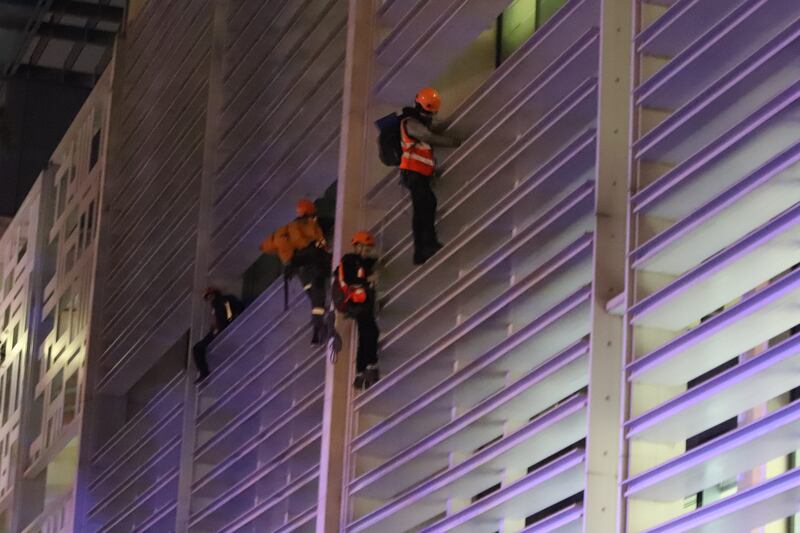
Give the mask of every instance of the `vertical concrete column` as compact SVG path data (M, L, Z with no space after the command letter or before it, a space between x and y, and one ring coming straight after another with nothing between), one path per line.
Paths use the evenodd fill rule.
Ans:
M214 185L218 151L221 114L223 101L223 65L227 28L227 15L230 2L226 0L211 0L210 8L212 40L209 61L209 71L201 185L198 209L197 240L192 300L192 311L189 349L205 335L208 327L208 306L199 293L208 283L209 261L213 213ZM184 381L184 399L183 422L176 517L176 532L188 531L193 477L197 399L196 375L194 367L190 362Z
M619 451L619 431L621 416L621 391L623 380L622 318L608 312L606 304L625 289L626 247L628 150L629 138L632 13L631 3L612 0L603 0L600 26L601 48L599 60L599 109L597 157L595 245L593 263L593 281L588 424L584 531L617 531Z
M368 151L373 145L367 143L369 101L373 60L374 22L375 1L371 0L349 0L347 37L337 192L337 203L333 258L335 265L349 248L351 235L364 223L364 199L367 180L366 172ZM316 532L337 533L344 530L344 524L347 518L345 491L349 469L348 443L352 424L350 408L352 369L356 346L354 341L352 323L339 317L337 321L337 329L343 337L343 348L336 363L328 362L326 368Z

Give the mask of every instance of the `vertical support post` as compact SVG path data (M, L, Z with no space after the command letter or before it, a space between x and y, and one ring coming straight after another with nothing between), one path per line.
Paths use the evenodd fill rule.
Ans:
M191 327L189 349L204 336L208 323L208 309L200 294L201 287L207 285L213 214L214 185L218 150L221 112L223 101L223 64L226 44L228 0L211 0L210 9L212 38L209 59L209 71L200 196L198 207L198 218L194 278L193 282ZM188 365L184 381L183 421L176 517L176 532L188 531L190 514L191 490L193 480L197 397L197 389L192 365Z
M608 302L625 289L628 150L629 140L632 10L629 2L603 0L600 27L601 48L599 60L599 84L596 195L596 221L593 266L593 286L591 320L591 350L589 374L589 396L584 531L617 531L618 492L620 405L623 382L623 317L611 315L606 308Z
M338 264L341 257L348 249L350 236L364 223L364 209L363 200L365 195L368 115L373 57L374 5L373 0L348 0L348 21L340 146L338 172L336 221L333 254L334 264ZM348 444L352 423L350 410L352 363L356 347L354 341L351 321L337 319L337 327L344 341L342 351L336 363L328 363L326 367L322 437L316 531L320 533L337 533L343 530L347 518L345 490L349 469Z

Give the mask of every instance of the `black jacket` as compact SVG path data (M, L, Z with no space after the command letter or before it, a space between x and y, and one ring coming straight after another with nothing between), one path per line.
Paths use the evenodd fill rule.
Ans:
M355 253L348 253L341 258L341 266L344 280L347 285L354 285L369 286L368 278L372 275L377 260L373 258L367 258Z
M225 329L242 311L242 306L240 301L234 296L220 293L216 293L210 302L212 315L211 327L212 331L218 333Z

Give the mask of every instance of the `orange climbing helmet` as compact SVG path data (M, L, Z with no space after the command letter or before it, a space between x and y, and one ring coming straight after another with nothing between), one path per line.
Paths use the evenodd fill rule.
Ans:
M351 242L354 245L360 244L363 245L372 246L375 244L375 240L372 234L367 231L357 231L353 236Z
M296 208L296 212L299 217L314 215L316 212L316 208L314 204L309 198L303 198L297 201Z
M427 87L422 89L417 93L415 101L426 111L433 113L438 113L441 105L441 99L437 90L431 87Z

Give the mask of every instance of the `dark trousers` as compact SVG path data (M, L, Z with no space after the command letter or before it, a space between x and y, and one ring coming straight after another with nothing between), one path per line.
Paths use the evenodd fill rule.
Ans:
M304 289L312 307L312 315L316 308L324 311L325 307L325 297L327 280L326 271L320 268L303 268L298 269L298 277L303 285Z
M201 376L206 376L210 374L210 370L206 358L206 353L209 346L217 335L215 332L209 332L204 338L194 345L193 350L193 356L195 365Z
M297 274L310 301L312 308L312 316L324 311L328 274L331 267L331 254L313 244L304 249L297 251L292 260L292 268L296 269Z
M377 353L379 332L374 313L371 309L358 314L355 318L357 324L358 334L358 343L356 365L357 372L365 372L367 365L377 365Z
M326 271L318 268L300 268L298 276L303 284L305 292L309 299L311 304L311 323L313 327L312 338L312 345L322 344L325 340L324 328L325 324L325 299L327 280Z
M435 226L435 221L437 206L437 199L431 187L431 178L415 172L405 170L401 172L403 185L410 191L413 212L412 219L412 228L416 253L423 253L435 247L438 242Z

